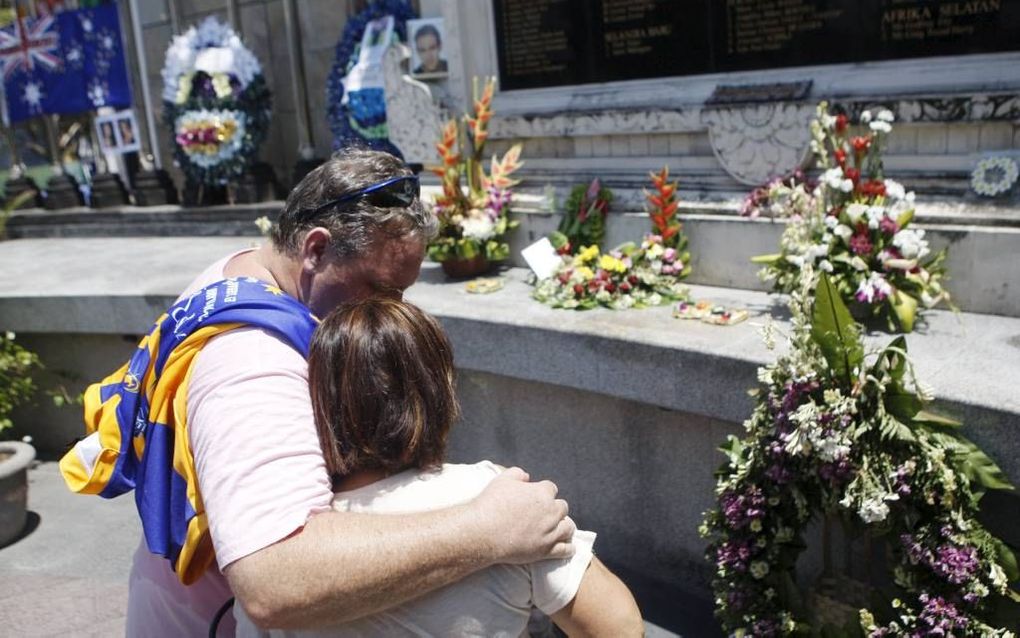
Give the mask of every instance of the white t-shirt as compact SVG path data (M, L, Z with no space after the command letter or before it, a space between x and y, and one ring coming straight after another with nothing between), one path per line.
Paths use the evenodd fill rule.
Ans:
M399 606L350 623L318 631L264 631L257 628L240 608L235 608L238 637L305 638L332 636L375 638L399 636L496 636L516 638L525 634L532 607L549 614L557 612L574 599L591 559L595 533L579 530L573 535L575 554L571 559L541 561L527 565L497 565L480 571L460 581ZM464 503L476 497L500 471L489 461L470 465L444 464L440 470L424 472L409 470L354 490L336 493L333 502L333 509L361 513L394 514L430 511Z
M221 570L233 562L281 540L302 527L310 515L328 510L333 494L316 433L307 382L307 364L303 356L267 330L242 327L211 339L197 356L188 390L187 407L189 438L218 565L210 568L197 582L187 587L180 584L166 559L148 552L143 541L134 557L130 579L126 633L131 638L205 636L217 609L233 595ZM211 265L192 282L182 297L221 279L229 256ZM233 635L233 618L229 612L220 624L220 636Z

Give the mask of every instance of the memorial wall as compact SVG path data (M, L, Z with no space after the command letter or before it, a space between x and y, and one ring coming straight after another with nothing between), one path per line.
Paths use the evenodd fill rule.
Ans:
M502 88L509 90L550 86L749 70L1020 50L1020 0L924 1L920 0L495 0L494 13Z

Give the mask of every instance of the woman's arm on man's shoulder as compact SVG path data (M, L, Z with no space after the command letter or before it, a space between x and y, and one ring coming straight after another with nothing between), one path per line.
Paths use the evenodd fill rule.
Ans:
M563 608L551 616L552 620L571 637L603 637L623 638L644 636L644 627L639 609L631 593L624 583L593 555L574 599Z

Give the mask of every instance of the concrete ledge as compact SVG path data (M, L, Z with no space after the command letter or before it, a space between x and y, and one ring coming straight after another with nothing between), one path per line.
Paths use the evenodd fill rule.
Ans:
M454 342L460 368L581 390L732 422L741 422L750 412L752 403L744 391L754 385L756 367L773 359L755 331L766 315L773 314L783 328L785 311L779 298L758 291L692 286L694 296L750 309L752 319L729 329L671 319L669 308L622 312L603 310L572 312L550 309L530 299L523 269L505 271L505 289L487 296L468 295L462 284L447 282L436 264L426 263L419 283L407 292L408 298L442 319ZM8 275L0 283L0 329L46 334L140 334L194 276L218 257L250 244L242 238L144 238L131 240L109 239L22 240L0 244L0 269ZM1013 477L1020 477L1020 445L1015 435L1020 425L1020 398L1015 385L1020 376L1020 319L935 310L908 342L923 379L934 385L944 409L968 417L970 434L988 447ZM891 340L887 334L869 335L868 344L875 348Z
M1020 295L1010 293L1009 283L1020 280L1020 261L1013 256L1020 254L1020 217L1014 208L940 204L919 209L917 227L926 229L934 249L950 246L948 265L952 278L948 285L957 306L966 311L1020 317ZM193 209L170 206L142 209L133 207L104 211L84 209L56 212L28 211L14 214L9 223L9 233L16 238L157 237L200 237L259 236L253 220L264 215L274 219L283 203L273 202L247 206L227 206ZM680 213L691 241L693 264L692 283L767 291L750 260L751 256L776 252L784 224L763 219L752 220L738 216L735 202L687 203ZM557 228L560 213L538 211L541 198L523 193L516 218L523 223L510 237L514 265L525 266L518 253L527 245ZM605 245L610 246L641 237L649 228L645 213L612 213L608 219ZM640 202L619 201L619 210L640 210Z

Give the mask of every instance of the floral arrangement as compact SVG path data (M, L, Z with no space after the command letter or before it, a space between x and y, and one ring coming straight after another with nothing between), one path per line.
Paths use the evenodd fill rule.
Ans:
M557 230L549 236L550 241L560 254L572 254L584 246L601 246L604 235L606 216L614 195L610 189L601 185L600 181L596 177L588 186L578 185L573 188L565 204L565 211Z
M601 254L598 245L588 245L572 257L564 255L560 267L553 277L539 281L533 293L534 298L555 308L576 309L589 309L601 306L613 309L639 308L688 299L689 291L681 282L690 272L689 255L686 251L687 241L677 220L676 182L668 182L668 169L664 168L657 174L651 174L655 191L646 194L653 231L645 237L641 244L626 243L605 254Z
M700 532L711 541L708 554L716 569L713 583L717 613L727 634L736 636L843 635L892 636L1014 636L1004 627L1017 627L1020 596L1007 585L1020 576L1013 550L986 530L977 519L978 501L986 489L1013 489L993 461L959 433L960 423L925 410L932 393L918 381L901 336L877 353L865 354L857 327L829 276L816 277L808 264L800 288L791 296L792 328L789 353L758 372L758 402L741 439L731 435L722 450L728 458L718 473L718 508L708 513ZM894 588L842 627L825 627L804 603L794 579L795 563L805 547L803 536L809 522L820 515L839 517L852 532L883 540L887 545ZM767 346L774 347L774 329L766 325Z
M980 159L971 176L971 186L977 194L987 197L995 197L1008 192L1014 185L1020 175L1020 170L1015 160L1009 157L1001 156Z
M510 176L524 164L520 159L521 144L513 145L500 160L495 155L491 159L489 174L485 174L483 156L488 133L488 125L493 113L491 107L496 78L487 80L480 94L476 77L473 88L473 112L460 122L454 119L447 122L436 146L443 164L430 169L442 179L442 193L434 198L434 209L439 221L438 237L429 245L428 254L435 261L483 259L493 261L505 260L510 254L504 235L518 224L508 218L512 197L512 188L519 182ZM470 141L470 153L465 155L465 137ZM466 180L466 190L461 180Z
M336 46L334 61L327 79L326 92L327 118L333 137L333 146L335 150L354 145L363 145L401 157L401 153L388 139L384 91L378 88L366 88L351 92L345 96L344 79L358 61L363 35L369 23L389 15L394 16L394 35L401 41L407 42L406 20L417 18L409 0L371 0L364 9L347 19L342 35Z
M857 317L883 322L891 330L912 331L918 311L950 300L944 285L946 251L932 252L922 230L910 227L914 212L914 195L897 182L883 177L881 150L892 128L893 113L884 109L873 117L869 111L862 112L861 121L869 129L861 135L852 135L846 115L830 115L823 101L811 126L813 139L811 145L817 164L823 171L816 183L796 177L773 181L765 193L755 191L743 212L753 217L765 211L789 219L778 254L756 257L753 261L763 265L762 278L774 281L774 289L788 294L798 287L802 268L811 265L829 274L841 296Z
M208 17L200 25L191 27L183 34L174 37L168 49L162 74L163 82L164 119L174 135L176 160L191 184L221 186L241 175L253 160L268 131L270 116L271 96L258 61L233 30L213 17Z

